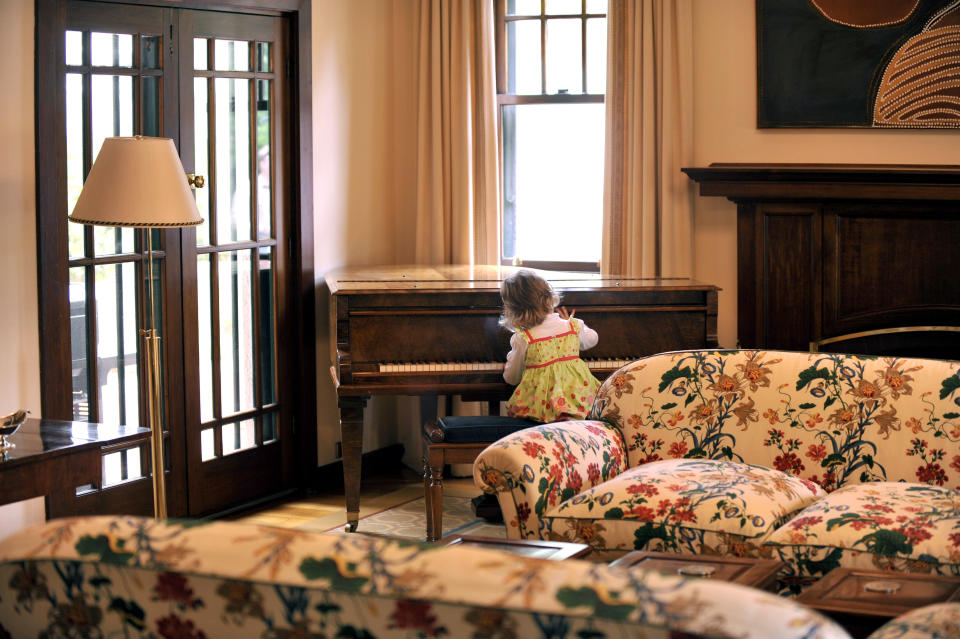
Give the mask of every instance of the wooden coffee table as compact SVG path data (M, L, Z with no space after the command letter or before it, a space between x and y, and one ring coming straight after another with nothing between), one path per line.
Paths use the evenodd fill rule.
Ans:
M960 600L960 577L948 577L928 574L875 571L844 568L836 568L799 595L797 601L825 613L846 628L853 637L865 637L888 620L909 611L929 604Z
M780 560L770 559L694 555L644 551L633 551L610 563L614 566L627 567L638 567L667 574L677 574L690 577L700 577L735 583L765 590L774 590L776 585L776 577L783 564Z
M502 550L526 557L559 560L574 558L581 558L590 553L590 545L577 543L542 540L526 540L464 535L449 535L439 540L440 545L461 545L474 546Z

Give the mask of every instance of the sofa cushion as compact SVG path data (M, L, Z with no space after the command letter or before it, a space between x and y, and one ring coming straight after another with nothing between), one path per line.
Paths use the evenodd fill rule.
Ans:
M914 572L931 572L948 575L960 575L960 492L949 488L910 483L875 482L847 486L836 491L805 509L773 533L767 543L775 549L785 563L787 580L801 587L838 566L865 569L891 569Z
M761 544L773 530L824 494L816 484L773 469L720 460L679 459L654 462L630 469L549 509L544 518L549 521L550 537L589 543L597 550L632 549L758 556L762 551Z

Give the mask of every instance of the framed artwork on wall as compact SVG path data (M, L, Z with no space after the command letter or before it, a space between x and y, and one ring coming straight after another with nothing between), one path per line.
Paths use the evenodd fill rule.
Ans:
M960 128L960 0L757 0L758 104L758 128L793 127L934 128Z

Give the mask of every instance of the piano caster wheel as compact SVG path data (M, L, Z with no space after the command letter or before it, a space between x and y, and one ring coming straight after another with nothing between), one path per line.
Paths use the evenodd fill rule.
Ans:
M343 532L350 533L355 533L357 529L358 525L358 522L348 522L346 526L345 527L345 531Z

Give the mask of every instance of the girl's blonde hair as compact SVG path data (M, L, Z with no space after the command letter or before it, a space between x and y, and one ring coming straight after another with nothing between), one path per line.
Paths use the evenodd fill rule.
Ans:
M513 330L529 329L540 324L560 303L560 296L547 281L532 271L526 270L519 270L505 277L500 287L501 296L504 304L504 313L500 323Z

